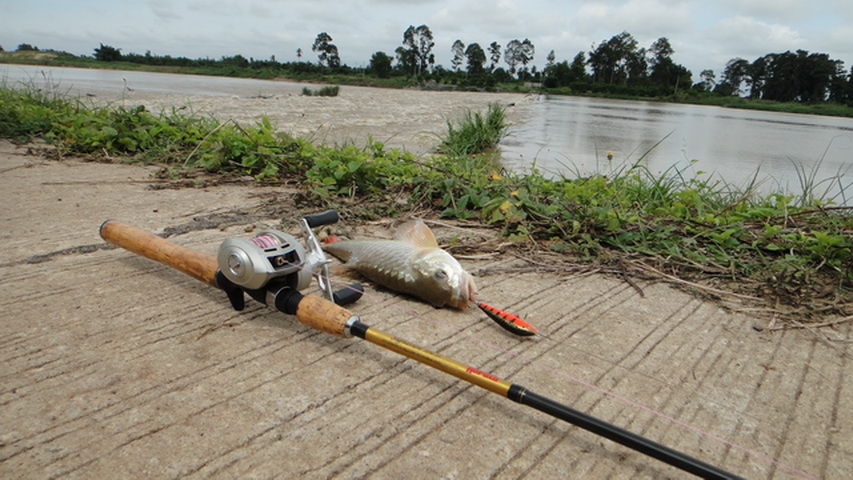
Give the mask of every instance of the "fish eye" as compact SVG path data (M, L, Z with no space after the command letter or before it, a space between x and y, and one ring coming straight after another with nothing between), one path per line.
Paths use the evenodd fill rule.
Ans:
M442 281L446 280L448 277L447 271L443 270L437 270L434 274L435 279Z

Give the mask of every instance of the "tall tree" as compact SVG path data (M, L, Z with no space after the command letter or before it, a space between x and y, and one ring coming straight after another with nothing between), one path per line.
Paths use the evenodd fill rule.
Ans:
M797 59L797 55L789 51L781 54L769 54L765 56L767 63L767 74L764 86L762 90L762 98L778 101L785 102L795 101L799 90L799 84Z
M582 81L586 79L586 57L584 51L580 51L574 58L570 66L571 78L571 82Z
M533 60L535 51L534 45L533 45L528 38L521 41L514 39L507 44L504 54L504 61L510 68L510 73L515 75L518 65L522 65L522 69L526 69L526 65Z
M767 75L767 57L759 57L745 68L746 82L750 89L749 98L761 98Z
M588 62L593 72L593 81L602 83L615 84L619 83L626 84L629 78L629 65L633 61L632 70L637 71L641 63L637 59L637 42L632 35L624 31L603 42L589 54Z
M416 64L417 62L412 51L400 45L395 51L399 69L407 74L413 74L416 70Z
M797 100L803 102L822 102L826 100L835 75L838 73L838 67L842 65L842 62L830 59L829 55L824 53L811 53L798 49L797 53L799 85Z
M652 56L650 62L653 67L659 63L668 59L674 54L674 50L666 37L661 37L652 44L649 52Z
M494 71L501 58L501 45L494 41L489 45L488 52L489 50L489 56L490 64L488 68L490 72Z
M853 97L848 97L848 85L851 80L846 74L846 71L842 61L836 62L836 71L831 80L829 91L828 100L844 104L848 99L853 100Z
M427 25L422 25L417 27L409 26L403 36L403 47L410 51L415 63L415 69L414 74L419 75L425 71L428 65L434 64L434 55L432 55L432 49L435 45L432 32Z
M465 53L467 60L467 70L470 75L478 75L484 73L484 68L483 66L486 61L486 55L484 51L478 43L472 43L466 48Z
M555 52L552 48L546 57L546 63L545 68L551 67L555 65L556 55L555 56Z
M465 44L460 40L458 39L452 44L451 51L453 55L451 62L452 67L456 71L458 71L465 58Z
M700 73L700 77L701 81L700 83L701 89L708 92L712 91L715 85L716 81L715 82L716 76L713 70L705 69Z
M320 32L317 36L312 46L312 51L318 54L320 66L336 67L340 67L340 59L337 47L331 43L333 39L327 32Z
M745 77L747 68L750 64L745 59L739 58L735 58L728 61L722 75L721 80L716 86L714 91L724 95L739 95L741 91L741 86Z
M625 60L625 71L627 75L623 82L627 84L638 85L646 82L649 70L649 62L647 58L647 52L645 48L640 48L629 53ZM672 63L670 59L669 63Z
M687 87L691 87L692 76L691 72L681 65L675 63L672 59L674 51L669 41L666 37L661 37L652 44L649 51L650 57L649 62L651 66L649 77L650 84L668 89L673 88L677 90L680 86Z
M521 49L521 43L518 39L514 39L509 42L506 46L504 57L504 61L509 68L509 73L515 75L517 67L520 62L517 52Z
M534 46L529 39L525 38L521 44L520 61L522 64L522 70L526 72L528 63L532 62L534 58L535 50ZM535 73L535 66L534 71Z

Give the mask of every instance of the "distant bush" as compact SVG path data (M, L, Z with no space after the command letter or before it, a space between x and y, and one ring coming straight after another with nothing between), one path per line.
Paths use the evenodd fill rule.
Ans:
M302 91L302 95L307 96L319 96L334 97L339 94L339 86L326 86L316 90L312 90L306 87Z
M505 108L493 102L485 115L468 111L464 117L455 126L449 119L447 123L448 131L446 137L438 148L439 153L455 156L465 156L481 153L497 146L508 128L506 121L506 112Z

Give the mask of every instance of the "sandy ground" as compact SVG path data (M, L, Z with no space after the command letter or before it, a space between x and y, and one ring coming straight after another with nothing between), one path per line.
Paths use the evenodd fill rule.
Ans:
M97 234L102 221L116 218L153 232L172 232L171 241L211 255L223 239L268 225L277 226L291 208L307 208L292 191L245 183L198 189L154 189L153 167L47 160L0 141L0 234L5 248L0 257L0 478L380 478L687 478L684 472L357 339L341 339L317 332L257 304L235 313L222 293L166 267L104 244ZM368 294L350 308L367 323L748 478L853 478L853 372L850 359L851 323L815 330L756 330L767 321L725 311L662 283L637 282L644 295L619 277L523 271L531 264L514 257L496 255L461 261L476 276L483 299L521 314L544 333L529 340L512 336L478 313L443 310L368 285ZM242 120L254 103L290 128L328 131L327 140L373 133L414 149L420 132L440 127L446 115L463 105L485 104L496 99L518 104L521 97L345 89L336 100L286 96L264 99L228 98L214 108L194 99L159 99L159 105L193 103L195 108ZM437 237L473 241L464 228L438 225ZM387 224L359 225L375 236L388 236ZM399 98L416 98L430 99L419 106L399 107ZM357 119L348 115L355 109L365 114ZM354 229L345 218L338 228Z

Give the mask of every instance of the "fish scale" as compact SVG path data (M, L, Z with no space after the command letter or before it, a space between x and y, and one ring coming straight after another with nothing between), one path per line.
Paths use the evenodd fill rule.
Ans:
M325 250L346 262L346 266L356 270L375 282L394 289L404 289L415 280L411 272L410 259L416 252L416 247L405 243L387 240L377 240L373 241L347 241L335 243L324 246Z
M328 243L323 246L324 250L345 262L345 266L357 271L372 281L389 289L415 296L427 301L436 307L449 306L460 309L468 308L476 294L476 287L472 278L450 254L439 248L433 234L422 221L415 221L402 226L398 232L396 240L345 240Z

